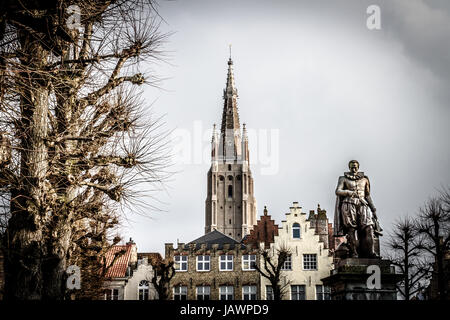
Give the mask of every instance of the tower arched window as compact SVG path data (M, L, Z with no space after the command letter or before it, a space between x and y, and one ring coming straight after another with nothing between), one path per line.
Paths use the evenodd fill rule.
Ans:
M294 240L295 239L300 239L300 225L298 223L294 223L292 227L292 232Z
M228 188L228 197L231 198L233 197L233 189L232 185L229 185Z

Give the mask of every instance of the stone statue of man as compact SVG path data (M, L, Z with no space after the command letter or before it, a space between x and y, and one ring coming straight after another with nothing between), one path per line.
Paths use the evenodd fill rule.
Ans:
M334 222L335 226L334 230L335 236L346 236L350 257L373 258L379 258L374 249L374 239L375 235L381 235L381 230L378 224L376 214L376 209L370 195L370 185L369 178L362 172L358 172L359 168L359 162L355 160L350 160L349 165L350 171L339 177L336 192L337 199L336 204Z

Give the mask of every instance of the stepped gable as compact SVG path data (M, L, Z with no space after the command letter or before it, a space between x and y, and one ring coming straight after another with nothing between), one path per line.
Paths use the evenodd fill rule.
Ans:
M244 238L242 242L246 244L251 244L257 247L259 246L259 243L264 242L264 246L266 249L270 247L270 243L274 243L274 237L278 235L278 231L279 227L278 226L268 213L266 206L264 208L264 215L261 216L257 223L253 228L249 235Z

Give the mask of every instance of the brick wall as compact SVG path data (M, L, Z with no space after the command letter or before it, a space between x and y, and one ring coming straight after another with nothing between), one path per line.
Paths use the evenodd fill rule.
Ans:
M268 212L265 206L264 208L264 215L260 217L253 229L250 233L243 241L245 243L254 245L259 248L259 242L264 242L265 247L266 249L270 247L270 243L274 243L274 237L278 235L278 230L279 228L275 221L271 219L271 216L267 214Z
M190 248L186 249L182 248L174 249L172 244L166 244L166 258L173 258L174 255L188 255L188 272L177 271L170 285L170 298L173 299L173 286L187 286L187 300L196 300L196 286L210 286L210 300L219 300L220 296L219 287L225 285L234 287L234 299L238 300L242 299L242 287L246 285L253 285L257 287L257 299L260 299L260 277L258 271L242 271L242 255L247 254L255 254L258 252L245 249L238 245L234 248L228 250L226 244L223 250L219 250L215 244L210 249L202 248L197 250ZM219 271L219 257L223 254L229 254L233 255L233 271ZM196 257L199 255L210 255L210 271L196 271ZM259 260L257 255L257 262Z

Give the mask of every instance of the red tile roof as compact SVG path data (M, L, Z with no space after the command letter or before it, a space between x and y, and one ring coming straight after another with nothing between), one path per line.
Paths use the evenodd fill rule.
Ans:
M107 267L111 266L108 270L105 276L107 278L121 278L126 276L126 272L130 262L131 254L132 244L128 244L126 245L114 245L106 254L106 265ZM112 267L111 265L116 254L120 254L118 253L122 252L118 258L117 257Z

